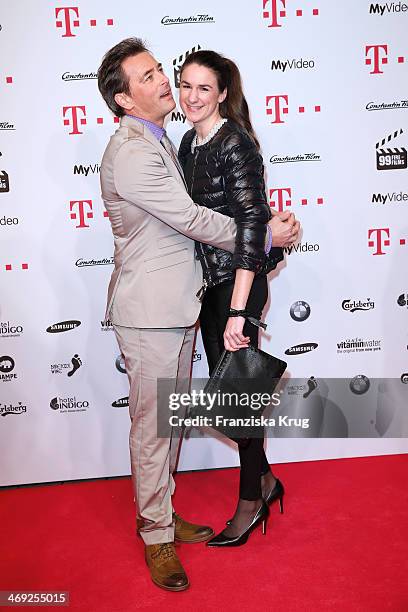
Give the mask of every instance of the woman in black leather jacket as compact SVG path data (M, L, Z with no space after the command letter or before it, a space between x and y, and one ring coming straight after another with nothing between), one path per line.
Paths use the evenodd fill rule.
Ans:
M206 244L196 243L196 251L203 268L206 289L200 315L201 332L210 372L213 370L223 350L238 350L250 343L258 347L258 327L236 313L244 310L256 319L260 318L269 293L266 275L283 257L282 248L272 248L267 259L265 255L265 238L271 213L266 200L263 161L259 151L259 145L252 128L237 66L231 61L212 51L199 51L189 55L180 72L180 103L187 118L195 127L184 135L179 150L179 159L183 168L189 193L195 202L234 218L237 225L236 247L233 254ZM282 510L283 486L270 469L263 447L263 437L238 442L241 467L239 498L235 514L223 531L206 544L213 546L236 546L245 543L250 532L262 522L264 526L269 513L268 505L278 499Z

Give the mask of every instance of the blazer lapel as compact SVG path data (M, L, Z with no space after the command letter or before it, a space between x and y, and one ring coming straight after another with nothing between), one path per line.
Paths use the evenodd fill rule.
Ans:
M154 146L161 155L164 155L168 163L166 165L173 175L179 180L181 179L186 189L187 187L184 176L180 166L180 170L174 162L171 156L165 148L160 142L152 133L149 128L139 121L130 117L124 116L121 119L121 124L140 134Z

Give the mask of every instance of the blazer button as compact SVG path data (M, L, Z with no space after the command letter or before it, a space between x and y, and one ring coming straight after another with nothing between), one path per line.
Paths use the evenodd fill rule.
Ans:
M199 254L195 254L195 259L198 260L200 259L198 255Z

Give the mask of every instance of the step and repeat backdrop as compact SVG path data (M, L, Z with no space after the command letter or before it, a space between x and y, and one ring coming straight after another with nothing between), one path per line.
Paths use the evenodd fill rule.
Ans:
M262 336L262 348L288 361L287 377L303 381L294 386L294 394L311 392L323 377L342 378L358 396L378 377L394 379L405 389L408 382L408 180L407 159L408 131L408 5L402 2L313 0L157 1L148 4L116 0L59 1L24 0L3 4L0 16L0 429L0 486L128 474L128 382L110 323L103 323L106 290L112 267L112 236L99 193L100 158L117 123L104 104L97 89L96 72L105 51L125 37L142 36L165 68L178 101L179 68L192 50L211 48L235 59L241 71L247 98L262 147L270 206L276 211L293 211L303 224L301 241L286 251L285 260L270 277L270 299L265 318L269 328ZM268 438L267 451L271 462L408 452L407 440L396 435L392 412L384 419L378 406L374 410L369 437L339 437L301 431L295 436ZM180 470L237 465L236 448L220 439L200 437L184 441L180 462ZM177 145L189 126L178 104L168 119L167 131ZM194 376L203 377L208 372L199 335L194 356Z

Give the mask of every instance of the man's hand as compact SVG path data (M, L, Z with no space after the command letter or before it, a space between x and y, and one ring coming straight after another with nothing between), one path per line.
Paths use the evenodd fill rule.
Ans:
M286 247L292 245L298 238L300 227L299 221L296 221L294 214L287 211L280 213L272 213L273 215L269 223L272 233L272 245L275 247Z

